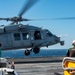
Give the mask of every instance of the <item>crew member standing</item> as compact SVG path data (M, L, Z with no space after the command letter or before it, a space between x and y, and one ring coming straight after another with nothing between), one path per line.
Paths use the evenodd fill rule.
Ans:
M67 55L69 57L75 57L75 39L72 43L73 47L68 50Z
M11 68L14 69L15 69L15 67L14 62L11 62Z

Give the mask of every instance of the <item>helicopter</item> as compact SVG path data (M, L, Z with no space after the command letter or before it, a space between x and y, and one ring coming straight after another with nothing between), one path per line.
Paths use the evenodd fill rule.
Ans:
M0 28L0 41L2 44L1 48L2 50L6 50L21 49L26 49L24 53L26 56L30 55L30 51L31 53L32 51L36 54L38 54L40 52L40 48L42 47L46 47L60 43L60 45L64 45L64 41L62 41L61 42L60 37L57 36L52 33L47 29L42 29L42 28L30 25L26 24L28 25L21 24L20 22L27 21L36 21L32 19L28 19L22 18L22 16L26 11L27 13L27 10L40 0L28 0L27 3L26 3L21 11L18 16L10 18L0 18L0 20L10 21L12 22L8 25L1 25Z

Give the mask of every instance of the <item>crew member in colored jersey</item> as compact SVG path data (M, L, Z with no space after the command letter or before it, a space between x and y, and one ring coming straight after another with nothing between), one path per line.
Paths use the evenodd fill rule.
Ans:
M68 49L67 56L70 57L75 57L75 39L72 43L73 47Z

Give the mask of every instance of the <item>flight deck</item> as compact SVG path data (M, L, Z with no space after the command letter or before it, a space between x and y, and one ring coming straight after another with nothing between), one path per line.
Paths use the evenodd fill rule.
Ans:
M42 57L41 58L39 57L37 58L29 58L15 59L8 59L8 60L16 62L15 63L15 70L21 75L63 75L62 61L62 59L65 57L57 57L59 58L55 57L44 57L46 58Z

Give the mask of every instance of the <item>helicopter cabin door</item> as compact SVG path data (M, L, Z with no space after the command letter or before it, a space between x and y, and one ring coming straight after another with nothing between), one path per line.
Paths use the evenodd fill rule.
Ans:
M40 45L42 42L41 31L36 31L34 32L34 36L35 46L36 46Z
M41 35L40 31L35 31L34 34L34 39L37 40L41 40Z
M40 30L38 30L34 32L34 42L36 47L41 46L45 40L44 38L45 38L44 32Z

